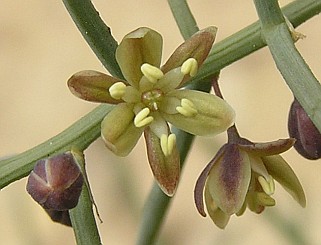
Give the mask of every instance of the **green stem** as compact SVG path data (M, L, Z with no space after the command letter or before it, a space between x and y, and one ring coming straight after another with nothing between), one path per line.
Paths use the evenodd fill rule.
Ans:
M296 48L291 33L279 6L277 0L272 0L268 1L262 0L254 0L261 23L262 33L269 48L277 67L296 98L305 110L321 133L321 85L313 74L309 67ZM316 1L315 6L321 6L321 1Z
M115 57L115 52L118 45L116 41L111 34L110 28L106 25L100 17L98 11L94 7L91 1L87 0L62 0L65 6L76 25L80 32L91 48L95 54L105 67L112 75L119 78L123 78L122 74Z
M100 136L100 122L112 107L107 105L101 105L61 133L41 144L29 150L18 155L5 160L0 161L0 189L15 181L29 174L37 160L56 154L70 150L74 146L81 150L85 149L96 139ZM82 34L94 51L97 56L110 72L116 76L121 77L120 71L114 57L114 53L117 45L114 39L111 37L109 28L103 22L89 0L64 0L64 3L77 25ZM260 31L259 23L255 23L215 45L209 57L198 74L193 80L194 82L201 81L205 78L210 78L218 71L224 67L264 46ZM298 0L285 7L283 11L294 26L297 26L321 11L321 5L320 1L310 0ZM184 133L181 137L182 147L181 152L185 151L187 154L190 143L184 143L189 141L191 136ZM165 212L161 212L163 217ZM191 35L187 33L186 36Z
M62 132L56 136L29 150L8 159L0 161L0 189L11 183L28 175L33 168L35 162L46 157L68 151L73 147L75 147L80 150L84 150L95 140L100 136L100 124L105 115L113 108L109 105L101 105Z
M251 25L215 44L209 56L200 69L198 73L191 81L197 83L211 77L223 68L244 57L266 46L265 41L261 36L260 23L257 21ZM301 1L303 0L297 0L283 7L282 11L295 28L314 16L321 12L321 1L309 0Z
M89 183L87 177L84 160L82 158L82 161L78 161L78 165L79 164L85 179L85 183L83 186L80 198L77 206L69 211L70 216L76 240L78 245L87 245L89 244L94 245L98 245L102 244L100 238L99 233L95 219L93 211L93 202Z
M78 144L81 143L79 139L84 140L84 145L88 145L100 135L100 122L105 114L110 110L108 106L102 105L71 126L69 129L41 144L23 153L5 160L0 161L0 189L11 183L29 174L35 162L40 159L59 151L69 150L70 146L78 139ZM236 60L246 56L258 49L265 46L260 35L259 23L255 23L220 42L214 46L210 56L203 65L198 75L192 80L196 83L201 81L205 78L209 78L222 68L230 64ZM321 11L321 5L320 1L308 0L303 1L297 0L285 7L283 12L285 13L291 23L297 26ZM261 44L258 46L254 46L254 44ZM88 128L83 128L85 124ZM77 129L82 127L82 131ZM218 58L223 60L221 63ZM94 42L100 42L98 39Z
M195 20L186 1L187 0L168 0L168 3L171 9L171 10L176 22L182 36L183 36L184 40L188 39L190 37L199 30L199 29Z

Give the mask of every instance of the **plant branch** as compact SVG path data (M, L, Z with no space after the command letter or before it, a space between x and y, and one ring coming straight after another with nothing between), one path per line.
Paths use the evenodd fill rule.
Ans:
M70 150L71 146L77 145L79 149L85 149L96 139L100 136L100 123L106 114L110 111L112 107L107 105L101 105L68 128L60 134L33 148L13 157L0 161L0 189L15 181L28 175L36 161L54 154ZM199 73L193 80L196 83L201 81L205 78L209 78L224 67L264 46L260 33L259 23L257 22L214 45L211 54L202 67ZM283 12L295 27L301 24L321 11L321 1L309 0L302 1L297 0L283 8ZM70 12L74 8L80 7L77 5L87 4L91 2L88 0L83 0L79 1L71 0L68 6ZM100 46L96 42L103 44L106 40L95 39L95 37L90 37L94 40L96 46ZM82 14L74 10L74 15ZM94 32L88 32L88 35L93 35ZM65 5L68 0L64 0ZM105 59L108 64L108 59ZM86 12L90 11L86 9Z
M87 245L89 244L94 245L98 245L102 244L101 241L95 218L93 211L93 199L91 193L90 187L87 176L85 166L85 161L81 160L83 161L78 161L78 163L85 180L79 200L77 206L69 211L70 216L77 244L78 245Z
M293 36L295 33L291 33L280 8L277 0L272 0L268 1L262 0L254 0L261 24L262 34L269 48L277 67L296 98L319 130L321 133L321 85L315 77L309 67L296 48L294 44ZM321 1L317 1L321 7Z
M244 57L266 46L265 41L261 35L260 23L258 21L235 33L214 45L212 50L209 56L200 69L198 73L191 81L196 83L201 82L205 79L211 77L223 68ZM282 11L295 28L298 26L321 12L321 1L309 0L296 0L282 8Z
M100 124L105 115L113 108L109 105L101 105L62 132L56 136L29 150L10 158L0 161L0 189L15 181L28 175L33 168L34 164L39 160L50 156L68 151L73 147L75 147L81 151L85 149L95 140L100 136Z
M76 25L82 35L88 44L95 54L105 67L110 73L112 75L119 78L123 78L122 74L115 57L115 52L118 45L116 41L111 34L111 30L103 21L100 17L98 11L94 7L90 0L62 0L65 6Z

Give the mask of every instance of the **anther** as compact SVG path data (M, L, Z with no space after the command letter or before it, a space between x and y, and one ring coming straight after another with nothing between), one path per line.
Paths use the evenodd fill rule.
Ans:
M125 92L126 86L123 82L118 82L114 84L109 88L109 92L112 98L116 99L120 99L124 96Z
M183 74L192 76L192 77L196 75L198 70L198 65L197 60L193 58L190 58L188 59L183 63L181 67L181 71Z
M270 175L268 180L263 177L264 176L259 176L258 178L258 182L259 182L263 190L266 194L270 195L274 194L275 188L275 186L273 178Z
M181 114L187 117L191 117L196 115L198 111L197 110L193 102L187 99L183 98L181 101L181 106L176 107L176 110Z
M135 116L134 121L134 125L137 127L142 127L147 125L152 122L154 118L152 116L148 116L150 112L149 108L144 108Z
M141 66L141 70L143 74L148 80L149 81L154 84L155 83L164 76L163 72L158 68L147 63L146 63Z
M176 136L175 134L171 134L168 136L165 134L163 134L160 139L161 144L161 148L165 156L167 156L171 155L172 152L176 143Z

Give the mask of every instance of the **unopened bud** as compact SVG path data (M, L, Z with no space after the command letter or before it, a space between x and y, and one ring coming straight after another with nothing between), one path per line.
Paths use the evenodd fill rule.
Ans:
M288 129L290 137L295 138L296 140L294 147L300 155L306 158L311 160L315 160L321 158L321 134L315 126L312 121L297 100L295 99L292 104L290 109L288 121Z
M72 226L70 217L69 212L68 210L61 211L55 210L51 210L45 209L45 210L52 220L52 221L68 226Z
M33 199L41 205L45 209L49 209L61 211L74 208L78 203L79 198L84 180L80 169L76 162L75 156L72 153L68 152L45 159L39 160L36 164L32 172L30 173L26 189Z

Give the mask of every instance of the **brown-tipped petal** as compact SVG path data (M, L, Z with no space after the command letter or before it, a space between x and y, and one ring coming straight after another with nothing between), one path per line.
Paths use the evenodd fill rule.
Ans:
M160 139L153 133L149 127L147 127L144 132L145 139L147 148L148 159L154 176L159 186L165 194L169 196L173 196L176 190L178 184L180 171L180 162L179 153L175 145L173 149L171 154L167 156L164 155L161 146Z
M265 164L266 168L273 178L281 184L286 190L302 207L306 207L306 200L305 196L304 191L297 177L294 172L284 159L280 156L278 155L274 155L276 156L270 156L262 157L263 163Z
M263 156L276 155L284 152L288 150L294 145L296 139L290 138L287 139L278 139L280 140L264 143L257 143L246 145L240 145L240 147L249 153L252 153L258 156Z
M134 124L134 117L133 106L123 103L116 106L111 112L107 114L101 124L101 135L107 147L118 156L127 156L131 151L137 143L145 127L136 127Z
M115 78L100 72L89 70L85 70L77 73L72 76L68 81L68 86L71 92L77 97L87 101L103 103L118 104L123 100L117 100L111 97L109 91L110 87L117 82L122 82L126 84L126 82L122 80Z
M203 196L204 188L208 175L208 174L212 167L217 161L217 159L219 159L224 152L224 147L225 146L221 147L215 156L208 164L204 169L197 180L194 190L194 198L195 204L199 213L204 217L206 217L206 214L204 210L204 205Z
M166 63L162 67L162 71L165 73L177 67L179 67L189 58L195 58L197 61L199 67L200 67L208 55L211 49L215 39L217 28L215 27L209 27L196 33L189 39L179 46L170 57Z
M250 161L247 153L239 149L237 144L227 144L225 146L224 153L217 161L213 166L209 173L208 178L206 185L208 185L209 191L213 199L219 208L225 213L231 215L238 212L242 208L248 189L251 177L251 170Z
M209 192L208 187L207 185L205 188L205 199L207 210L209 214L209 215L213 221L219 228L224 229L228 223L231 216L225 213L216 205Z
M141 65L145 63L158 67L160 66L162 51L162 36L157 32L153 30L146 27L141 27L130 33L125 36L119 45L116 51L116 58L124 76L129 83L133 86L137 88L140 80L143 75L141 71Z

